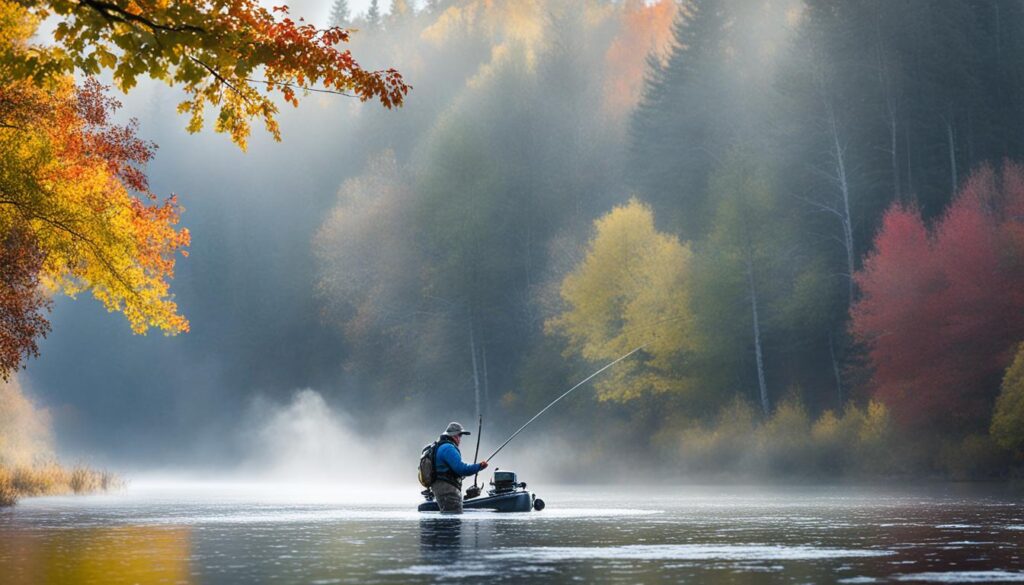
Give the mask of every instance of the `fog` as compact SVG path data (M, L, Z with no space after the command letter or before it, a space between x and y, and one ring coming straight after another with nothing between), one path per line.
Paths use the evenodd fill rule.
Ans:
M794 0L693 2L576 0L428 1L373 25L362 16L369 2L351 2L352 54L369 68L395 66L413 86L405 107L390 111L341 96L312 94L297 108L281 106L281 143L257 128L245 153L210 128L190 136L176 111L177 91L150 80L118 98L160 149L147 169L154 193L179 195L192 242L171 287L192 331L175 337L133 335L126 322L87 296L55 299L51 332L19 380L50 417L59 454L144 477L217 477L267 481L362 482L369 477L411 488L418 450L456 419L472 429L483 414L482 457L550 400L616 356L642 344L646 351L560 403L500 454L496 466L516 468L527 481L631 481L638 470L667 469L658 478L808 472L819 477L870 472L900 431L922 439L938 427L903 427L899 412L870 410L885 382L873 377L871 348L856 335L851 309L864 294L855 288L891 205L904 204L936 222L974 171L1022 156L1024 16L1019 6L999 3L1000 16L966 2L840 4ZM1004 342L998 371L968 379L985 420L960 421L948 438L954 451L965 436L984 437L1012 347ZM293 3L292 12L324 25L330 2ZM607 245L616 261L599 264L603 229L627 235ZM950 37L975 51L931 55ZM976 24L969 31L952 26L968 13ZM632 278L649 284L639 292L621 284Z

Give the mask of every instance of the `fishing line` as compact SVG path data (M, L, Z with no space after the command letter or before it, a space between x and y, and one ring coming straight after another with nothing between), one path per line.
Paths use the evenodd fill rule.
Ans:
M485 459L489 462L510 442L528 426L545 412L568 395L604 371L641 350L645 346L639 346L626 354L607 364L584 379L555 399L518 429L488 457Z

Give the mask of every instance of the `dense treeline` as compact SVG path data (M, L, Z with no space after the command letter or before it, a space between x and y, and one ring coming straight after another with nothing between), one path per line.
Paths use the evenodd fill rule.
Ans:
M548 376L546 363L560 360L558 344L546 338L543 327L559 276L572 265L593 219L622 198L622 154L628 113L635 96L621 94L639 86L646 56L659 42L651 17L671 18L670 7L633 2L623 6L601 3L466 3L429 7L415 14L391 14L376 30L379 45L397 53L424 54L421 74L452 81L427 88L412 122L406 119L369 163L363 175L344 183L338 204L317 235L314 246L321 263L320 291L330 318L345 328L349 371L372 400L391 405L396 396L444 396L469 403L479 400L481 410L516 408L526 398L518 388L537 388L540 398L563 381L557 374L545 384L525 383L524 376ZM383 116L377 119L387 137L395 121ZM645 15L628 28L625 24L638 13ZM481 59L467 64L466 50Z
M589 446L580 460L629 445L696 471L736 470L755 460L760 471L1001 474L1020 441L1019 373L1007 376L991 440L989 429L1001 379L1023 337L1021 201L1024 114L1024 9L1018 3L969 1L695 0L651 4L567 0L553 3L441 2L355 22L374 30L376 45L399 54L420 54L424 71L452 82L432 94L369 162L363 174L344 183L336 206L315 238L325 316L344 330L347 366L376 407L425 398L439 413L471 403L507 426L591 368L645 343L644 351L597 385L595 399L577 399L571 407L594 423L564 431ZM451 57L472 47L478 64Z

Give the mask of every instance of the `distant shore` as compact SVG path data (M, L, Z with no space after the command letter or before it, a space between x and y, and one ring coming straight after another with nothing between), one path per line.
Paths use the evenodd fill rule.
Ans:
M38 496L74 494L85 494L115 490L124 486L124 479L109 471L93 469L83 465L67 467L54 461L41 464L31 465L0 465L0 507L14 506L20 498Z

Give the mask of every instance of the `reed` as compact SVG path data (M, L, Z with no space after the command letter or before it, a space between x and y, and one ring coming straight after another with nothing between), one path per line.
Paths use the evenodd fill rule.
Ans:
M30 465L8 465L0 464L0 506L12 506L22 497L70 494L87 494L115 490L123 487L124 483L120 477L108 471L93 469L83 465L77 465L69 469L54 461L48 461Z

